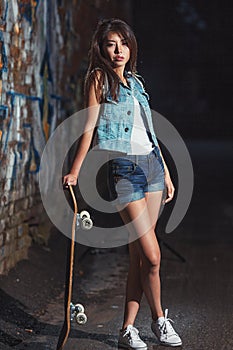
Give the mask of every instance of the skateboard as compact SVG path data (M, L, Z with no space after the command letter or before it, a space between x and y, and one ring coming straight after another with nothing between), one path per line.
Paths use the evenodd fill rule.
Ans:
M75 195L73 189L71 185L68 185L73 202L74 209L74 213L72 225L71 239L69 240L67 250L67 260L66 281L66 285L64 301L64 320L62 328L59 337L56 350L62 350L66 343L70 332L71 325L71 321L75 321L81 325L87 323L87 317L84 308L82 304L74 304L71 302L73 282L73 272L74 258L75 238L76 228L80 228L86 230L92 229L93 224L88 211L82 211L78 214L78 207Z

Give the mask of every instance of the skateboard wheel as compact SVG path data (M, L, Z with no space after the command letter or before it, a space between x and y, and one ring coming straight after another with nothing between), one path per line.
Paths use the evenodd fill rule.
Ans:
M81 210L80 217L81 219L88 218L89 220L90 216L90 215L88 211L84 210L82 212Z
M84 306L81 304L75 304L74 309L75 307L75 312L80 313L84 313Z
M76 316L76 322L79 324L85 324L87 321L87 317L85 313L78 313Z
M93 223L91 219L89 218L86 218L82 219L81 225L82 229L86 230L90 230L93 226Z

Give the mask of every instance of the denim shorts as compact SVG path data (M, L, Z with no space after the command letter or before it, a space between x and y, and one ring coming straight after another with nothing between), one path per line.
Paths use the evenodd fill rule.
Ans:
M163 191L165 187L164 182L164 168L159 149L156 146L150 154L146 155L128 155L122 156L112 159L109 165L109 173L111 197L115 204L124 204L144 198L146 192L152 192Z

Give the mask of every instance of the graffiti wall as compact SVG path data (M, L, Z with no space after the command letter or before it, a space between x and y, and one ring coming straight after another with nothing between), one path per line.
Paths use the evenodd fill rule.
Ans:
M82 106L82 90L84 73L87 67L87 55L93 30L99 18L119 16L129 21L130 15L130 0L125 2L101 0L92 1L44 0L1 0L0 7L0 206L0 274L6 272L20 260L27 257L27 252L32 240L46 242L48 236L40 228L40 220L44 217L43 210L38 190L38 175L41 155L46 142L56 126L59 122Z

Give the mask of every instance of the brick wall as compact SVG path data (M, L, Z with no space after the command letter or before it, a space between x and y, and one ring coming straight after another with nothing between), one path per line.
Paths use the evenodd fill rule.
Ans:
M41 155L46 142L57 124L67 116L81 108L82 104L82 86L84 73L87 67L87 54L92 33L98 19L105 17L119 17L130 22L130 1L89 0L84 1L54 0L1 0L0 7L0 179L0 274L6 273L11 268L20 260L26 258L28 250L32 240L39 242L46 243L48 239L50 226L43 209L38 188L38 175Z

